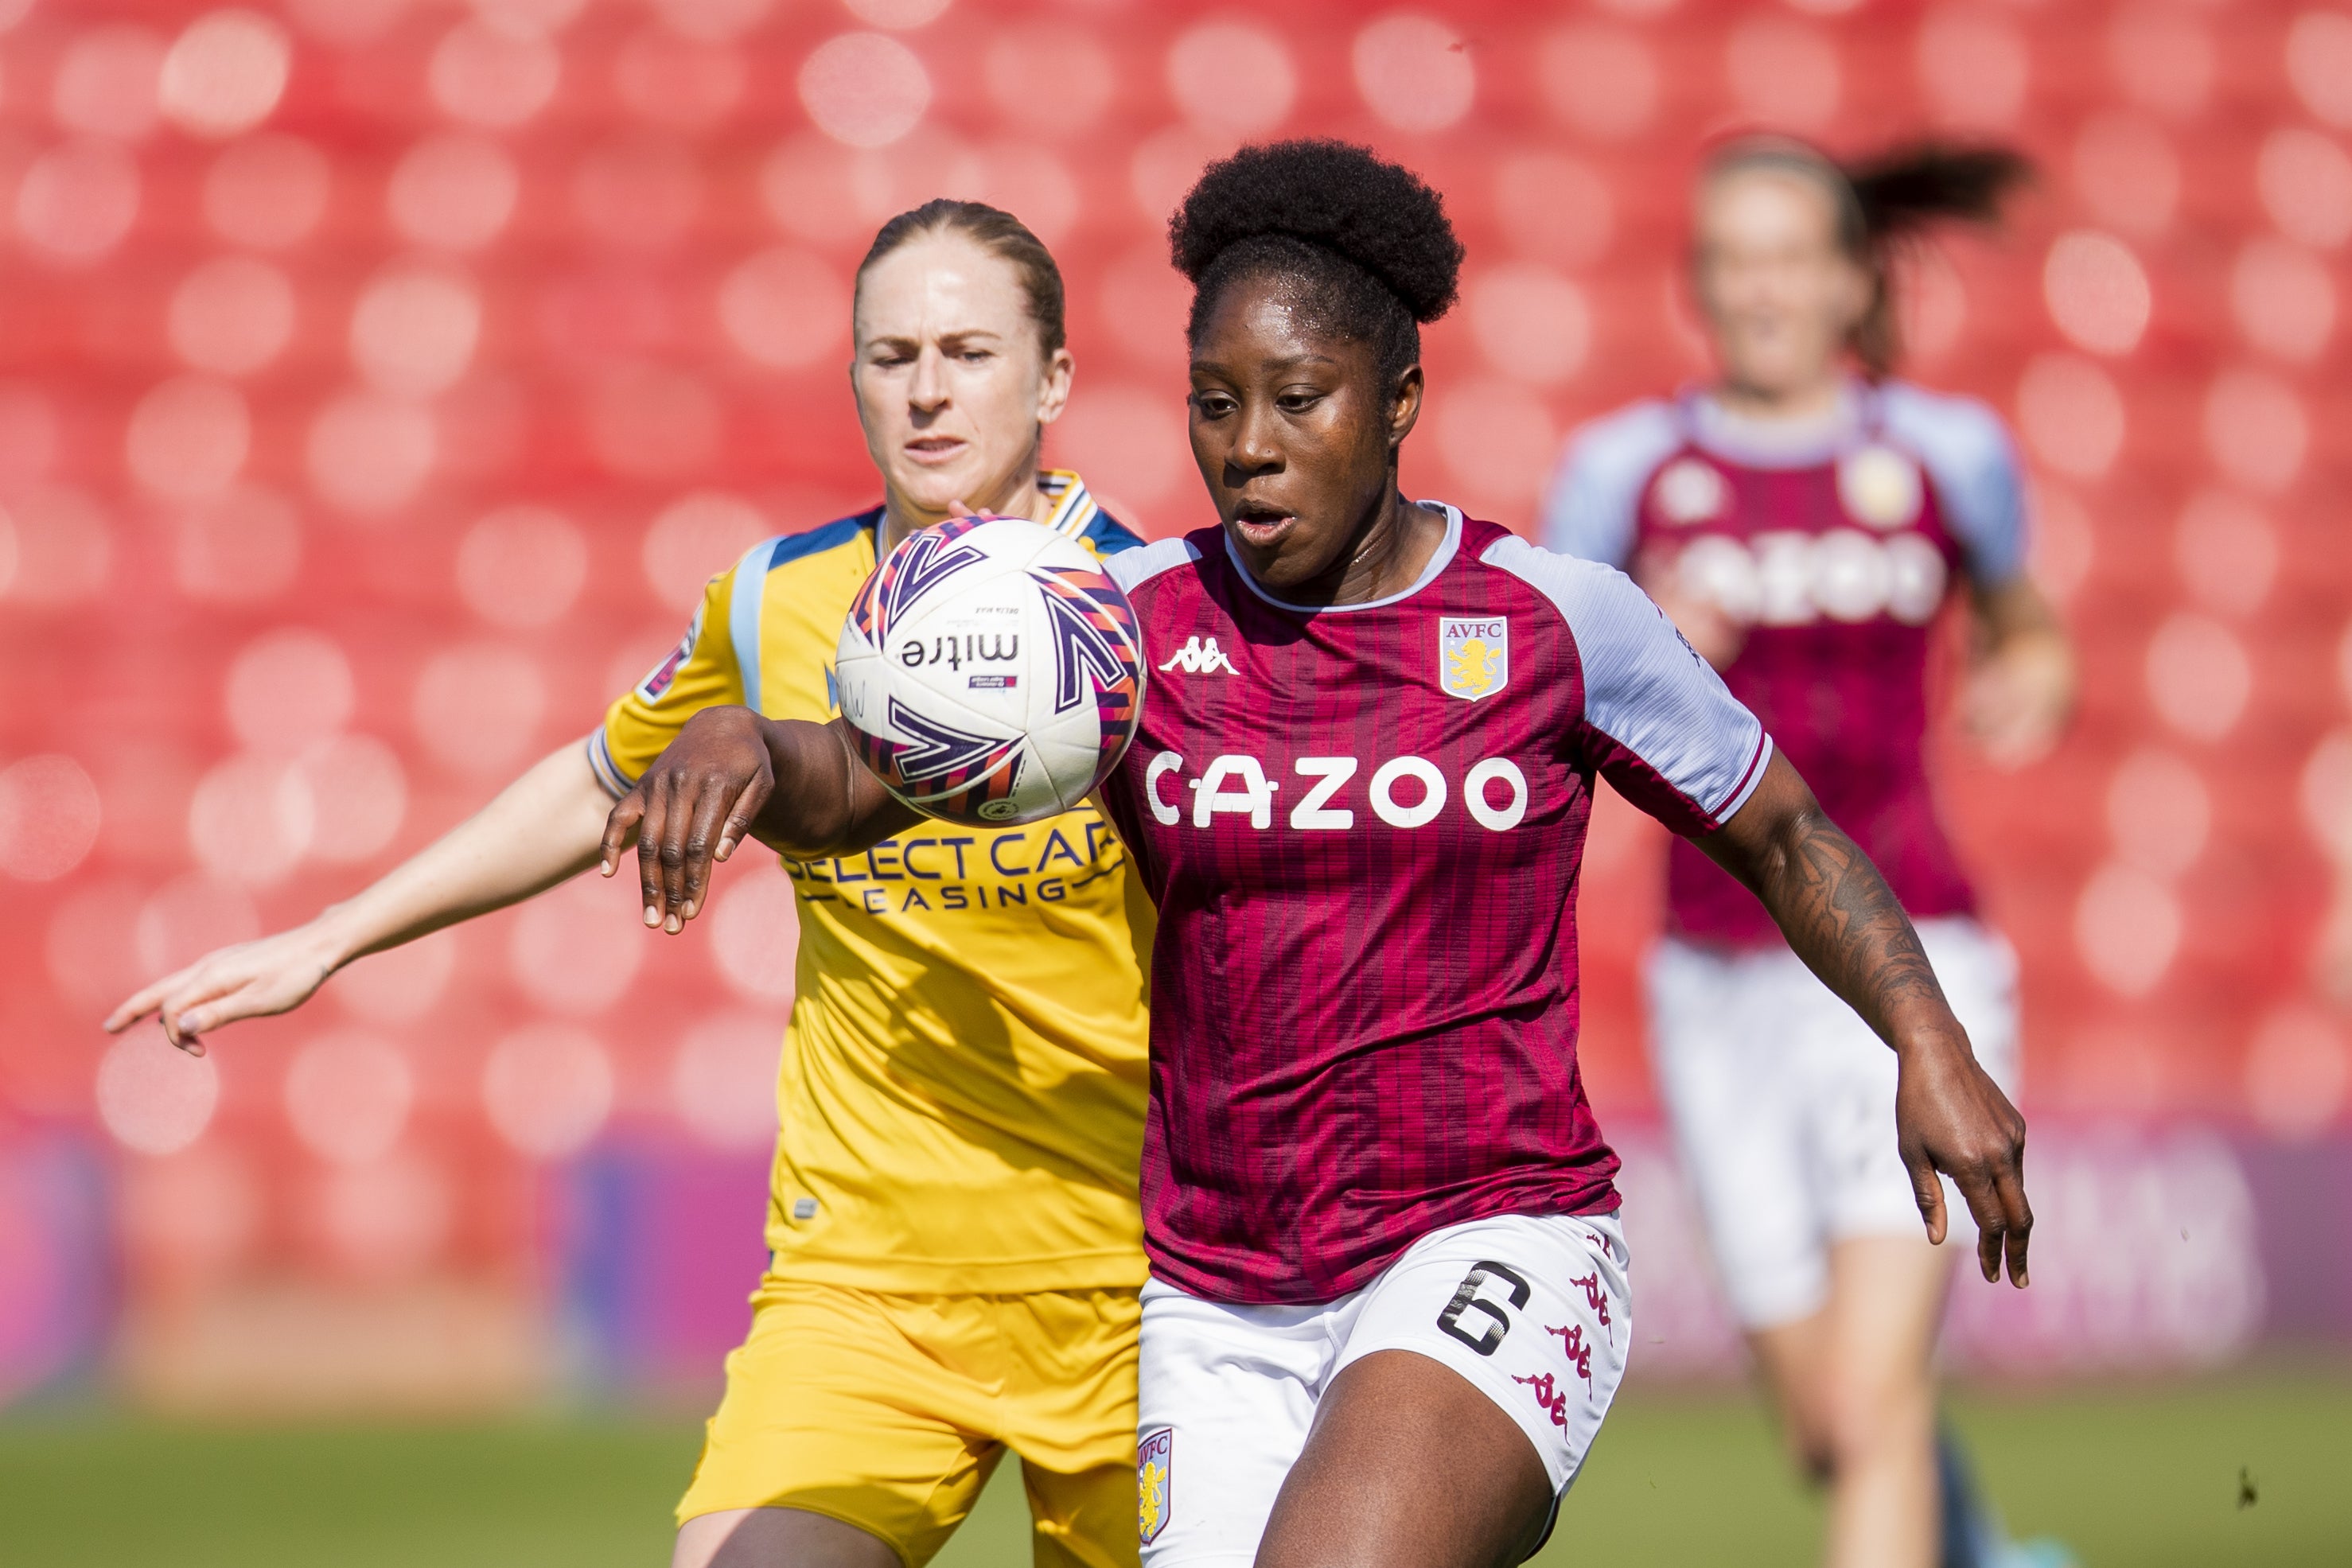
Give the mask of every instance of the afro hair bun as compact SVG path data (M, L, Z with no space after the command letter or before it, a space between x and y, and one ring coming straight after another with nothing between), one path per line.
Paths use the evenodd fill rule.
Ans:
M1287 141L1247 147L1207 167L1169 224L1173 265L1198 286L1223 252L1248 240L1282 235L1328 250L1355 265L1387 287L1418 323L1437 319L1454 303L1464 251L1444 212L1442 198L1413 172L1354 144L1321 139Z

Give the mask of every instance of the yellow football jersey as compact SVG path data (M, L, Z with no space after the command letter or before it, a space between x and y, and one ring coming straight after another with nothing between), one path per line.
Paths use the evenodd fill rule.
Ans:
M795 886L800 924L796 995L778 1077L780 1124L767 1235L776 1277L895 1292L998 1293L1139 1285L1145 1278L1136 1182L1146 1092L1147 986L1152 913L1107 821L1090 806L1024 827L982 830L928 821L858 856L783 863ZM831 663L849 602L876 564L880 507L807 532L763 540L710 584L684 640L642 684L613 705L589 752L607 789L623 793L698 709L740 703L772 717L825 722L838 712ZM1054 526L1108 555L1140 542L1094 503L1076 474L1043 476Z

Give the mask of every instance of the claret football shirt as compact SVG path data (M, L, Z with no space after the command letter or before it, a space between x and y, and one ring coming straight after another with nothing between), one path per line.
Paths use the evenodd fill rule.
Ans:
M1919 917L1971 914L1974 896L1938 818L1926 765L1928 671L1937 622L1958 583L1998 589L2023 572L2026 507L2017 458L1998 417L1981 403L1895 382L1853 384L1824 418L1790 423L1738 419L1701 394L1641 402L1585 428L1570 445L1547 507L1546 543L1565 553L1676 577L1682 592L1711 602L1744 632L1738 653L1723 673L1731 691L1764 721L1832 817L1869 852L1907 909ZM1668 859L1668 927L1683 939L1731 948L1780 945L1780 934L1745 888L1688 845L1675 844Z
M1315 610L1277 602L1247 576L1213 528L1108 559L1106 568L1132 599L1152 672L1139 733L1102 795L1160 915L1153 960L1152 1066L1142 1174L1147 1246L1156 1278L1211 1299L1252 1302L1324 1302L1366 1284L1417 1238L1438 1228L1495 1214L1611 1211L1616 1161L1597 1129L1578 1073L1574 896L1596 773L1682 834L1710 832L1748 799L1771 751L1763 729L1632 581L1612 569L1552 554L1447 507L1444 540L1419 580L1393 599Z

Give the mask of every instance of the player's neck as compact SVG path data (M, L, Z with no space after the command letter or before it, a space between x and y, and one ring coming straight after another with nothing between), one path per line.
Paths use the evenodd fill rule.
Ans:
M1338 606L1374 602L1401 593L1416 582L1444 538L1446 524L1444 516L1405 499L1391 483L1388 496L1367 528L1360 531L1343 565L1306 588L1307 592L1296 601Z
M1033 468L1001 490L989 495L961 497L972 510L1007 517L1020 517L1045 523L1051 515L1052 503L1038 484ZM913 533L940 523L955 514L952 509L933 510L917 506L893 491L887 496L877 553L885 555Z
M1762 423L1800 423L1824 419L1837 412L1849 381L1841 369L1833 367L1823 375L1795 383L1775 386L1761 385L1726 376L1707 394L1725 412L1741 419Z

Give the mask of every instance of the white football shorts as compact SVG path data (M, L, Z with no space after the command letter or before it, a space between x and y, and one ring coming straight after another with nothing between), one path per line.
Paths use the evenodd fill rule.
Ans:
M1894 1052L1786 946L1731 954L1667 940L1652 954L1646 975L1653 1050L1662 1094L1735 1316L1751 1330L1796 1321L1827 1301L1830 1246L1851 1237L1925 1234L1909 1178L1897 1152L1895 1114L1897 1069ZM1920 940L1979 1060L2008 1093L2016 1094L2018 1046L2017 959L2005 939L1969 918L1920 920ZM1948 1247L1972 1253L1977 1229L1948 1178Z
M1282 1484L1303 1448L1319 1399L1340 1371L1373 1352L1405 1349L1439 1361L1469 1381L1521 1427L1560 1493L1573 1481L1616 1392L1631 1342L1626 1247L1616 1216L1496 1216L1424 1235L1367 1287L1326 1304L1266 1306L1224 1304L1192 1296L1155 1280L1143 1287L1139 1410L1139 1517L1144 1568L1251 1563Z

